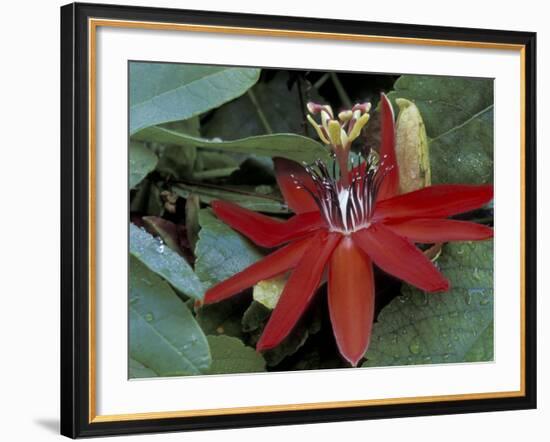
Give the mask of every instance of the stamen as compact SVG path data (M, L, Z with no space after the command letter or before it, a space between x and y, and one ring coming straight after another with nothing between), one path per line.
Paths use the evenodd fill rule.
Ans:
M380 158L374 151L363 152L356 158L351 160L351 170L342 169L334 156L330 170L326 163L320 160L315 161L312 165L304 164L304 168L310 177L314 187L308 187L295 176L291 174L291 177L298 188L306 190L315 202L327 224L331 230L347 234L368 226L373 215L374 209L379 191L386 176L393 169L393 165L387 165L387 157ZM347 178L346 182L343 177Z

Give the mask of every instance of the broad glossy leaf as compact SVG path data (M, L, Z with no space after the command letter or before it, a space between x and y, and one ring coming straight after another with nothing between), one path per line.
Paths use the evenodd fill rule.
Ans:
M132 134L143 128L163 123L187 119L199 115L239 96L256 83L261 70L253 68L239 68L199 65L191 65L171 63L155 63L133 62L130 65L130 133Z
M147 378L156 377L159 375L155 371L147 367L138 361L130 357L129 360L129 379L142 378Z
M193 136L200 137L200 119L198 115L189 119L185 120L176 121L162 124L161 126L167 129L186 134Z
M437 264L451 282L451 291L438 294L428 294L409 286L403 286L402 295L392 300L380 313L374 325L371 343L366 355L368 360L362 365L367 367L380 366L457 362L488 361L493 359L493 241L447 243Z
M209 287L229 277L251 265L263 256L259 249L254 246L251 242L221 221L208 209L202 209L199 213L199 223L201 227L199 238L195 251L196 258L195 265L196 273L205 286Z
M182 293L196 299L202 299L204 294L204 288L199 279L185 259L148 233L133 224L130 224L130 254L147 266L151 270L165 279L175 288Z
M261 355L252 348L244 345L243 342L236 338L225 336L207 336L212 356L212 364L208 374L225 374L234 373L265 372L265 361Z
M129 186L131 190L138 185L150 172L154 170L157 164L158 160L157 156L141 142L131 142L129 149Z
M411 75L404 75L395 82L395 91L389 94L394 104L396 98L405 98L415 103L419 109L425 124L430 143L431 170L433 183L466 183L479 184L492 182L493 176L493 80L489 79Z
M328 160L328 152L323 146L314 140L297 134L287 133L254 136L230 141L223 141L219 139L208 139L195 137L157 126L142 130L131 138L140 141L151 141L160 143L177 145L182 147L191 146L245 154L253 154L272 157L282 157L301 162L311 162L319 158Z
M288 208L283 202L282 198L279 194L269 193L275 190L269 186L227 186L213 185L205 183L189 184L180 183L172 187L172 191L186 199L190 194L194 194L198 196L201 202L208 204L215 200L222 200L236 203L245 208L256 211L271 213L288 213Z
M209 370L211 359L208 344L205 336L187 307L164 280L152 272L135 257L130 256L129 283L130 288L129 311L130 320L129 355L135 362L130 361L130 376L147 374L145 367L159 376L170 376L196 374L200 374ZM137 362L144 368L137 366Z

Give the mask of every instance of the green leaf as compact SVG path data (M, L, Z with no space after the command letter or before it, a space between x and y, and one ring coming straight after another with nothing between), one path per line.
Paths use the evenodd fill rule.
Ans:
M209 209L202 209L199 213L199 223L201 227L199 238L195 251L196 256L195 269L196 273L205 286L211 286L234 275L254 263L263 256L257 248L248 240L221 221Z
M134 359L130 357L129 360L129 379L142 378L147 378L159 376L156 372Z
M179 244L179 237L178 226L174 223L163 218L152 216L147 216L142 218L143 221L148 230L162 239L165 244L172 250L176 252L181 256L184 256Z
M227 168L239 168L239 163L233 156L223 153L213 151L206 149L201 149L198 153L196 165L196 171L204 171Z
M388 94L394 103L396 98L405 98L416 104L422 116L430 143L430 157L433 183L469 183L474 184L491 183L493 179L493 80L489 79L411 75L404 75L395 82L395 91Z
M142 143L138 142L131 142L129 149L129 186L131 190L138 185L149 173L155 169L158 159L156 155Z
M190 248L194 251L198 238L200 227L198 219L198 215L200 210L200 201L198 195L191 194L186 198L185 211L185 227L187 239L189 244Z
M244 332L249 333L254 332L259 330L261 331L265 325L271 314L272 310L261 303L254 300L246 310L242 317L242 328Z
M137 133L131 138L135 140L177 145L183 147L193 146L230 152L248 154L253 154L272 157L283 157L300 162L304 161L309 163L317 159L327 160L329 156L328 151L320 144L314 140L297 134L285 133L255 136L229 141L224 141L217 139L208 139L195 137L177 132L158 126L152 126Z
M245 346L239 339L226 336L207 336L212 356L212 364L208 374L221 374L236 373L261 372L265 372L265 362L261 355L256 352L253 348Z
M197 116L192 118L185 120L176 121L162 124L161 126L167 129L186 134L194 136L200 137L200 120L199 116Z
M203 305L198 309L196 317L197 321L206 335L226 335L239 338L243 338L243 332L241 324L241 319L245 311L250 304L250 297L245 295L237 295L225 300L212 304Z
M201 202L208 204L215 200L222 200L236 203L243 207L251 210L272 213L288 213L288 208L283 202L282 198L277 194L267 193L275 190L269 186L238 186L218 185L202 183L191 184L180 183L172 187L172 191L182 197L187 198L190 194L194 194L198 196Z
M131 212L142 213L155 216L161 216L164 211L164 204L161 197L161 192L158 185L150 180L149 178L146 178L138 185L132 198L131 204L130 208Z
M145 367L159 376L172 376L179 375L200 374L209 370L211 359L208 344L205 336L187 307L179 298L166 282L152 272L135 257L131 256L129 281L130 289L129 311L130 319L130 334L129 338L130 358L142 366L130 365L130 374L146 375Z
M263 356L269 366L274 366L279 364L287 357L297 352L306 342L310 335L317 333L320 329L321 325L320 317L318 309L314 309L300 319L292 331L282 342L272 349L263 352ZM260 337L272 311L264 305L256 301L253 301L243 315L242 323L243 331L249 333L251 338L251 343L256 344Z
M409 286L404 286L401 296L394 299L382 310L374 324L370 347L366 355L367 361L363 366L381 366L457 362L488 361L493 359L492 327L493 323L493 241L445 244L442 254L437 263L443 273L452 282L450 291L438 294L425 293Z
M182 179L191 176L193 171L197 153L195 147L191 146L181 147L182 146L168 145L164 150L158 162L157 170L160 172L176 179Z
M227 177L239 169L239 162L231 156L227 154L205 150L204 149L198 152L195 168L192 175L193 179L200 180L204 180Z
M487 327L479 336L477 340L465 355L464 360L467 362L474 362L478 361L491 360L493 359L494 327L492 323L487 326Z
M130 254L147 266L151 270L164 278L175 288L182 293L199 300L203 298L204 294L204 288L199 279L189 264L182 257L145 231L130 223Z
M252 68L239 68L199 65L190 65L170 63L154 63L132 62L130 66L130 134L147 127L163 123L180 120L185 120L203 113L239 96L255 84L259 77L260 70Z

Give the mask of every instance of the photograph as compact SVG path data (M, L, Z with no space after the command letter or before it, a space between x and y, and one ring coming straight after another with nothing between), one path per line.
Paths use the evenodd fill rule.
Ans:
M493 222L494 78L393 73L305 70L128 60L128 379L163 377L347 369L435 364L478 364L494 362Z

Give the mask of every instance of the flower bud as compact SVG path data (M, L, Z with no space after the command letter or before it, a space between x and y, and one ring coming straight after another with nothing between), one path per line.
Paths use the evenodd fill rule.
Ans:
M401 98L397 98L396 103L399 108L399 112L396 124L396 157L399 170L400 192L405 193L420 189L431 184L431 175L429 155L429 147L425 127L422 118L418 109L414 103L408 100Z

